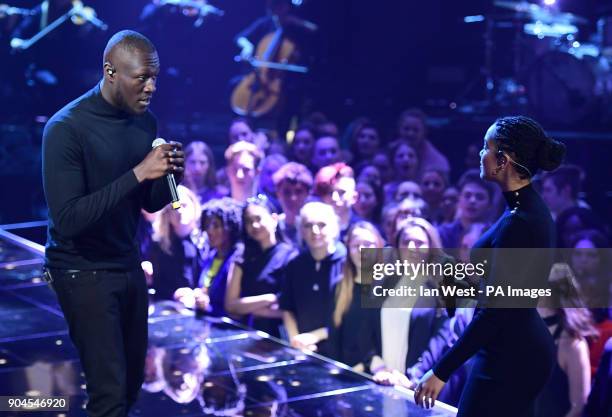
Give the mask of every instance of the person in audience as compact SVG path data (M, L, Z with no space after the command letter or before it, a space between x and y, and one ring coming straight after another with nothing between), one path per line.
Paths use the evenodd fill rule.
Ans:
M606 308L612 305L612 259L610 259L610 242L603 233L594 229L590 229L575 233L572 239L570 263L580 286L586 303L589 307L600 308Z
M453 186L448 186L444 191L442 196L441 209L442 218L440 226L442 224L452 223L456 219L457 209L459 197L459 190Z
M261 170L259 178L259 193L265 195L271 202L276 212L280 212L280 206L278 201L276 198L276 194L275 185L272 177L279 168L288 162L287 158L283 155L279 154L273 154L265 157L262 162L261 166Z
M612 417L612 338L606 342L604 352L592 385L592 389L586 405L584 409L583 417Z
M340 221L340 237L343 238L351 224L359 220L359 216L354 212L353 207L358 199L358 194L356 189L356 185L352 168L344 163L340 162L320 168L315 177L314 194L317 197L323 202L333 207Z
M279 327L282 322L282 314L278 304L280 291L284 282L287 263L295 253L292 246L283 242L277 230L278 222L278 217L268 199L264 195L260 195L247 201L242 213L244 251L236 256L230 268L225 299L225 309L230 315L241 319L250 326L258 330L262 330L276 337L280 337Z
M451 320L447 313L442 307L442 301L431 297L388 297L383 303L381 311L382 339L382 358L374 358L373 362L379 366L374 373L374 380L383 384L403 385L410 388L414 386L417 379L411 374L409 379L405 374L406 370L413 367L419 363L423 354L426 350L437 352L438 357L456 338L450 326ZM395 244L399 250L399 258L412 263L429 262L445 262L448 258L441 249L441 243L436 229L423 218L408 218L401 223ZM460 373L445 388L442 401L457 403L465 373ZM429 288L438 288L441 277L420 275L411 282L421 282ZM395 284L396 288L406 284L406 280L411 278L402 277Z
M374 185L378 188L382 188L382 177L378 168L374 165L370 163L366 163L359 166L356 172L358 173L357 178L357 183L364 181L368 182Z
M316 125L316 132L318 137L326 137L324 136L338 138L340 132L337 124L330 120L326 120Z
M557 218L555 222L556 224L557 247L562 248L566 248L570 247L575 235L579 232L586 230L598 230L605 233L606 229L603 223L599 218L592 210L581 207L573 207L563 211Z
M336 137L330 136L323 136L318 138L315 142L313 150L312 163L313 167L318 170L325 166L340 162L342 160L342 156L337 138Z
M480 155L481 145L475 142L467 145L463 161L464 166L464 170L478 169L480 164Z
M346 247L338 241L339 235L339 220L332 207L322 202L308 202L301 208L299 222L299 229L307 247L287 264L285 284L282 290L279 305L283 313L283 322L291 345L298 348L314 350L324 355L329 354L330 350L327 343L328 333L327 327L334 310L334 299L336 285L342 278L342 271L346 256Z
M392 182L394 179L393 163L388 153L384 151L379 151L381 152L376 153L372 159L372 163L378 170L381 180L381 184L386 184Z
M270 142L266 152L267 156L274 155L281 155L287 158L289 154L288 149L287 142L280 138L273 138Z
M377 226L380 225L381 213L383 200L381 189L375 184L365 180L357 182L356 189L358 196L357 200L353 207L355 212L359 217L372 223Z
M405 220L410 218L417 217L425 219L427 216L427 208L426 204L423 199L416 199L406 198L399 203L397 212L394 221L395 229L394 227L393 235L395 235L399 229L400 224Z
M198 196L201 205L213 198L218 198L222 196L221 192L217 188L216 171L213 153L209 146L205 143L201 141L194 141L185 147L185 175L183 180L183 184Z
M347 233L346 240L346 246L348 254L343 270L342 279L335 288L335 307L332 318L332 324L328 327L330 345L332 352L331 357L352 367L361 372L369 372L372 359L376 356L381 356L381 328L380 309L362 307L362 297L367 295L367 288L362 285L361 267L362 249L384 248L384 242L380 233L374 225L364 220L353 224Z
M198 226L200 219L200 204L197 196L185 186L179 185L177 189L181 206L177 211L168 205L160 212L153 224L153 231L152 242L147 253L143 255L143 260L150 262L152 279L152 287L155 291L153 296L154 300L172 300L176 289L183 287L195 288L201 270L201 248L198 244Z
M423 195L421 187L416 182L410 181L404 181L399 184L395 193L394 198L395 201L400 202L406 199L411 199L415 200L422 199Z
M444 216L442 205L445 191L448 186L448 179L443 171L433 169L429 169L423 172L420 184L422 192L422 196L428 206L430 221L436 226L440 225L443 222Z
M243 203L249 198L255 196L260 170L260 164L264 154L253 144L245 141L239 141L229 146L225 151L226 169L227 176L229 180L231 191L231 197L237 201Z
M179 288L174 295L175 300L190 308L194 308L215 317L219 317L227 315L224 307L228 273L235 254L242 251L240 242L242 218L242 210L240 205L234 200L228 197L213 199L202 206L200 229L205 233L207 250L203 258L202 269L196 288L186 287Z
M393 181L387 183L384 188L387 201L391 201L395 196L399 184L405 181L418 181L418 176L419 162L416 152L408 142L402 141L397 141L390 147L390 158L392 162L393 170Z
M393 201L384 205L382 210L381 217L381 225L386 243L391 246L396 233L396 220L397 214L399 210L399 204Z
M589 346L591 369L591 376L594 378L603 356L606 343L612 336L612 309L608 306L604 307L590 308L591 314L593 318L595 327L598 333L598 338L589 340Z
M427 138L427 125L426 121L427 117L420 109L408 109L401 113L398 120L398 138L402 140L408 141L416 152L419 163L418 170L416 176L419 179L425 171L431 169L435 169L443 172L448 176L450 172L450 166L447 159Z
M544 388L536 399L533 415L539 417L581 417L591 388L591 372L588 345L588 339L597 337L597 332L593 324L593 320L580 295L580 287L568 265L559 263L552 266L549 281L552 292L552 297L541 297L538 304L538 310L553 337L556 349L556 359L552 374Z
M477 171L473 170L463 174L458 184L460 190L458 204L458 215L457 219L450 223L441 225L438 229L444 248L452 252L456 253L455 249L459 248L463 236L470 228L474 223L486 223L489 217L489 213L492 208L492 200L494 193L494 188L492 184L480 178L480 175Z
M247 119L242 117L239 117L232 120L228 131L228 135L229 145L232 145L238 142L243 141L251 143L255 143L255 137L253 129L250 123Z
M306 201L313 186L313 177L307 167L296 162L288 162L279 169L273 176L276 191L276 195L282 209L282 213L279 217L279 229L284 239L297 247L301 246L299 235L296 223L299 212Z
M542 177L542 197L549 208L554 220L564 211L570 208L579 206L578 201L578 197L581 190L581 184L584 173L577 165L563 165L553 172L545 173Z
M310 168L312 163L312 159L315 142L315 138L314 127L310 124L305 123L299 126L296 130L290 149L290 156L292 160Z
M351 137L350 144L350 150L353 156L352 162L353 166L357 166L360 163L366 161L371 161L374 156L379 150L381 143L379 132L375 125L366 120L359 124L355 129Z

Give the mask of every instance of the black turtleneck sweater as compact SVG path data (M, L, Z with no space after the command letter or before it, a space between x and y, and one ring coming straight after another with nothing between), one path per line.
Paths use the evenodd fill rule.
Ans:
M433 369L436 376L446 382L455 370L473 356L472 370L459 406L460 415L479 416L509 416L516 417L524 415L547 380L555 360L553 343L550 333L534 307L537 302L534 298L530 304L513 307L504 303L504 308L482 308L478 310L472 321L449 351L440 359ZM517 282L525 284L527 276L529 286L536 288L545 288L554 254L554 224L549 211L541 198L530 184L518 190L504 193L508 208L491 228L481 236L472 251L472 261L486 253L488 263L485 278L499 285L513 285Z
M43 135L43 184L49 211L48 237L46 248L46 265L51 268L92 270L97 269L127 270L138 267L140 259L136 232L141 207L153 213L163 207L171 200L168 187L163 178L139 184L133 170L147 155L156 136L157 121L149 111L139 116L130 115L109 104L101 95L100 84L67 105L55 114L46 124Z

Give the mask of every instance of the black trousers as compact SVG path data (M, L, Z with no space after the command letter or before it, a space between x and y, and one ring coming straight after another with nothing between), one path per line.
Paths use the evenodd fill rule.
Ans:
M69 327L70 336L79 353L82 368L85 375L88 396L87 411L89 417L125 417L136 400L143 380L148 335L147 320L148 301L146 283L142 270L124 271L68 271L51 269L52 284Z

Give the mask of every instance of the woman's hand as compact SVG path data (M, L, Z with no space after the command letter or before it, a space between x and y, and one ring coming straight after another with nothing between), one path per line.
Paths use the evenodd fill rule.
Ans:
M174 293L174 300L182 303L185 307L190 308L194 308L195 302L194 293L192 289L188 287L182 287L177 289Z
M432 370L429 370L419 381L414 391L414 395L415 403L420 406L427 409L434 407L436 399L438 398L440 392L446 383L441 380L434 374Z
M195 288L197 289L194 289L195 304L196 308L203 311L207 311L209 307L210 303L210 298L206 291L200 288Z
M319 338L315 334L311 333L301 333L291 338L291 345L296 348L301 349L307 349L313 351L317 350L316 342L317 344L319 342Z
M396 370L383 370L376 372L373 376L374 381L382 385L398 385L409 389L413 388L414 384L402 373Z

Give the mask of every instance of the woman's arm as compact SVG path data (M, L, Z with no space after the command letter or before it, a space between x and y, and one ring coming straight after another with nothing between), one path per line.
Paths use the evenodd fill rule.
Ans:
M263 307L253 311L252 314L255 316L267 318L274 318L276 319L284 317L282 311L278 309L278 303L273 303L268 306Z
M443 356L437 364L433 367L433 371L436 376L443 381L447 381L452 373L471 357L483 346L487 344L489 340L495 338L500 330L500 325L505 320L506 310L502 309L483 309L478 312L457 341Z
M299 332L296 319L292 312L286 310L282 312L283 323L286 329L289 340L290 342Z
M291 345L298 348L303 349L316 350L316 344L322 341L327 339L329 335L327 327L322 327L317 329L310 332L301 333L294 336L290 338Z
M570 341L560 343L560 353L563 360L560 365L567 375L569 384L569 399L572 406L565 417L580 417L587 400L591 388L590 379L590 363L588 346L586 340L582 339L574 339Z
M243 271L241 267L235 263L231 263L228 274L227 290L225 296L225 309L229 314L240 315L250 314L259 309L270 305L276 302L276 294L265 294L256 296L244 297L240 298L241 288L241 282L243 274Z

